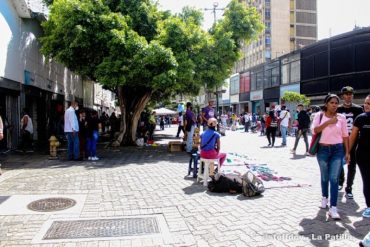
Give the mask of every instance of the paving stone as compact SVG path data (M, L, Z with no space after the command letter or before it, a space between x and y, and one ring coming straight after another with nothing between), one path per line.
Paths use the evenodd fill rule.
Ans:
M186 178L189 157L183 153L168 153L165 147L145 147L141 149L130 147L119 148L119 152L109 150L97 150L103 159L97 162L81 162L47 161L45 156L34 155L30 156L9 155L4 162L21 162L25 165L4 169L5 173L0 178L0 196L23 195L41 195L86 194L86 200L79 218L106 218L139 215L162 214L167 221L172 240L166 241L158 238L152 239L137 239L102 241L65 242L61 244L47 244L41 246L62 246L67 243L73 246L238 246L284 246L296 246L288 239L281 238L275 241L260 239L269 234L306 237L323 234L347 234L354 239L330 240L321 240L307 239L292 241L299 246L349 246L363 237L370 228L370 222L360 216L365 204L362 191L360 172L356 174L354 189L355 200L347 202L341 193L338 207L344 219L340 222L326 221L326 212L322 212L319 208L321 190L319 169L315 158L305 157L295 159L289 152L289 148L259 148L267 143L266 137L236 132L228 132L221 140L223 150L244 154L253 157L255 163L265 163L279 175L291 177L293 183L308 185L300 187L285 187L279 185L275 188L267 189L262 198L247 199L238 195L206 193L206 188L191 178ZM28 246L38 246L31 244L32 239L40 230L43 224L55 216L42 214L3 216L0 211L0 245L9 246L21 245ZM169 141L165 135L174 135L177 128L174 127L159 133L165 137L162 141ZM304 153L304 145L300 144L296 153ZM294 138L288 137L288 146L293 144Z

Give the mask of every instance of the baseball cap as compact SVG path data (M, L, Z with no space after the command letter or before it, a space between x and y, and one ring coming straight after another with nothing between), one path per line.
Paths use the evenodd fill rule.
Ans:
M342 94L348 93L352 93L353 95L354 91L353 87L349 86L346 86L342 88L341 91Z
M216 119L215 118L212 118L208 119L207 125L211 127L216 127L218 123Z

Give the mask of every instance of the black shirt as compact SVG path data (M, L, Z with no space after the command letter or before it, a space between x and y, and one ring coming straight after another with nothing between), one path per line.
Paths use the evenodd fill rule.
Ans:
M298 114L298 129L308 129L310 125L310 118L306 111L305 110L301 110Z
M358 129L359 127L359 133L357 151L362 151L360 152L366 155L364 156L370 157L368 153L370 149L370 113L362 113L355 119L354 124Z
M362 114L363 112L363 110L361 106L354 104L352 104L351 107L345 107L344 105L340 105L337 110L337 112L342 114L346 117L347 123L347 127L349 134L351 133L353 126L354 121L358 115Z

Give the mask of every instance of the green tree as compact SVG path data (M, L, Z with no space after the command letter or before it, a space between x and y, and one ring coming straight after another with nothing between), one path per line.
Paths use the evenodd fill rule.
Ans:
M177 15L173 15L169 12L159 11L156 4L149 0L51 0L49 19L43 24L44 34L40 40L42 45L42 52L47 56L52 57L80 75L88 77L98 82L117 93L122 114L121 123L121 133L118 139L118 143L127 144L134 144L137 124L141 112L150 100L166 99L172 95L179 93L190 95L198 94L200 88L206 85L210 88L220 85L229 75L232 67L239 57L239 50L241 42L251 40L262 28L256 10L247 8L236 0L232 0L225 12L224 18L220 21L208 32L201 29L202 16L200 12L191 8L184 8L183 12Z
M284 95L280 98L286 102L291 103L301 103L306 106L308 106L310 103L310 99L305 96L305 95L295 92L289 91L285 91Z

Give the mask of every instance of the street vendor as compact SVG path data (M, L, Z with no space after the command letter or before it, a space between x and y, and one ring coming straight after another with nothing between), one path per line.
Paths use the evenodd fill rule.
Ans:
M208 129L205 131L200 135L201 140L200 144L201 144L200 150L201 148L200 156L201 158L210 159L219 159L220 165L221 167L224 162L226 158L226 154L224 153L220 153L220 147L221 149L220 140L221 134L216 131L215 129L218 123L216 119L215 118L211 118L207 120Z

